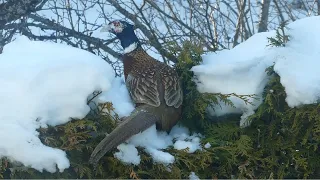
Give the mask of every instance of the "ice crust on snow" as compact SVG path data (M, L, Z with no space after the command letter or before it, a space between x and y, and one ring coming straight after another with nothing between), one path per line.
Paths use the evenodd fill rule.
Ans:
M64 151L43 145L38 137L39 134L36 129L50 125L54 126L68 122L70 117L75 118L82 118L91 110L87 104L87 96L96 90L107 91L110 87L114 76L114 72L110 65L100 58L86 51L60 44L50 42L32 41L23 36L19 36L16 40L6 45L0 57L0 85L1 83L0 97L1 101L0 106L0 157L6 157L13 161L17 161L25 165L41 171L45 170L51 172L56 172L56 165L61 172L70 166L69 162Z
M208 53L203 56L203 63L192 68L199 79L198 88L200 92L221 93L225 94L234 93L243 95L256 94L261 100L250 99L254 105L246 104L241 100L235 97L230 98L234 104L236 108L228 107L222 104L222 108L216 106L215 111L211 111L212 115L220 116L231 113L241 113L242 117L240 123L241 127L246 125L246 119L249 115L253 114L255 109L261 104L262 100L261 96L268 79L265 69L275 63L274 70L280 75L282 84L285 88L287 95L286 101L290 107L296 107L305 104L317 103L320 96L320 79L318 67L320 66L319 56L320 52L319 48L320 44L320 16L316 16L301 19L289 24L286 30L286 34L290 36L290 41L286 43L286 47L267 47L268 44L267 37L275 37L277 32L273 31L255 34L246 41L229 50L223 50L216 53Z

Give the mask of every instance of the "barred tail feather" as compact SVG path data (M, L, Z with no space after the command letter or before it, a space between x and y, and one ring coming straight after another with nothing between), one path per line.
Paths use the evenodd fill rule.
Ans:
M153 114L148 112L144 110L143 105L137 108L130 116L126 117L124 121L116 128L101 141L96 147L92 153L90 158L89 163L94 164L95 164L109 151L115 147L116 147L128 139L132 136L140 132L145 130L150 127L154 124L159 120L159 118Z

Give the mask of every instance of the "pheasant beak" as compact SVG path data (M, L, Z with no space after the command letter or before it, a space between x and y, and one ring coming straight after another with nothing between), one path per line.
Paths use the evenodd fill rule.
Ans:
M103 25L103 26L100 31L101 32L110 32L111 30L110 24L107 24Z

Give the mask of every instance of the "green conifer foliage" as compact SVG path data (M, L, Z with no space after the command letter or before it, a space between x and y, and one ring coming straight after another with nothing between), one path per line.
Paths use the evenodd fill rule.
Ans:
M72 166L61 173L52 173L45 172L41 173L33 169L9 162L5 157L0 161L0 178L91 178L108 179L112 178L131 179L174 179L189 178L190 172L194 172L201 178L250 178L268 179L281 178L320 178L320 154L319 150L320 134L320 104L305 105L295 108L290 108L285 101L286 97L285 89L280 82L281 77L273 70L273 66L266 69L269 77L269 81L263 92L263 103L259 106L254 115L250 116L251 125L245 128L239 128L239 116L227 116L227 121L211 121L206 111L208 107L221 101L232 106L232 104L227 98L234 95L247 101L247 97L252 97L252 95L237 95L233 94L225 95L221 94L199 93L196 88L196 78L190 70L193 66L201 63L202 48L198 43L185 42L184 46L177 51L179 61L175 67L180 75L184 90L183 116L181 122L192 130L203 134L202 145L210 142L211 146L190 154L185 150L176 150L171 147L165 150L175 156L175 162L167 166L154 163L151 157L138 147L142 162L136 166L122 163L113 156L115 149L104 156L95 168L87 163L92 151L102 138L114 128L118 117L109 115L114 111L111 103L102 104L98 110L93 110L85 119L73 120L63 125L39 130L42 142L47 145L65 150Z

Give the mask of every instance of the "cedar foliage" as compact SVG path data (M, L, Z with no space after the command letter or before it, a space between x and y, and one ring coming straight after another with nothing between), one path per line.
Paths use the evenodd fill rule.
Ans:
M288 21L284 21L284 22L280 24L280 25L276 31L276 36L274 37L268 37L269 45L266 46L284 47L285 47L286 43L290 40L289 37L290 39L289 35L286 35L285 30L287 28L286 26L288 23Z
M202 145L210 141L210 148L190 154L182 150L176 150L171 147L166 150L175 156L175 163L169 166L153 163L151 157L139 149L141 160L140 165L136 166L124 164L112 156L116 149L106 154L95 168L88 164L88 159L94 148L103 137L105 132L111 132L119 117L110 115L114 110L111 103L101 104L100 110L93 111L83 119L70 121L64 125L39 130L42 143L52 147L57 147L66 151L71 163L71 167L62 173L57 172L52 174L47 172L41 173L33 169L24 167L16 163L11 163L4 157L0 163L0 178L94 178L105 179L110 178L133 179L145 179L149 178L158 179L176 179L187 178L192 170L201 178L259 178L263 179L284 178L319 178L320 158L319 148L320 136L320 104L305 105L298 108L290 108L285 101L286 95L284 87L280 84L280 77L273 69L273 65L265 70L270 78L263 94L263 102L257 109L255 114L249 117L252 124L245 128L239 128L239 116L230 116L227 121L211 121L206 114L207 107L220 102L233 105L227 98L232 95L212 94L202 94L197 91L195 82L196 78L190 70L191 67L200 63L202 51L198 44L187 42L179 52L179 61L176 67L183 83L184 91L183 117L181 122L193 130L201 132L205 137L202 141ZM283 43L278 35L270 44L276 46ZM237 96L245 101L247 97L253 97L249 96Z

